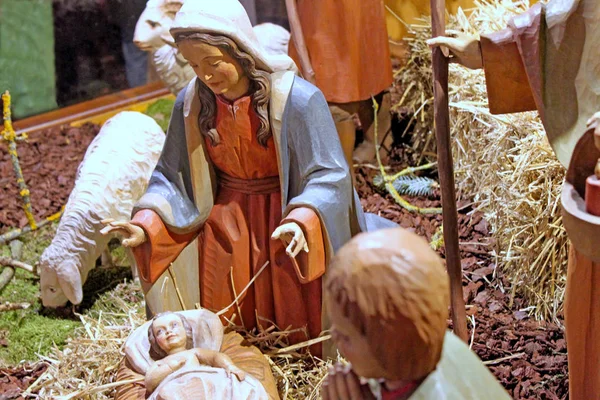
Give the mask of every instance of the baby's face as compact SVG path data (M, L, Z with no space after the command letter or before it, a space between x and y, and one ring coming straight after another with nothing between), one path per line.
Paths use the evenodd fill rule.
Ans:
M184 326L180 317L175 314L168 314L158 318L153 323L153 332L159 347L168 354L171 354L178 351L185 350L187 338Z

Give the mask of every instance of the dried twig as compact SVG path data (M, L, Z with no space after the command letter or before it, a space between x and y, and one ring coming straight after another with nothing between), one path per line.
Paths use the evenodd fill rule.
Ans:
M0 312L4 312L11 311L26 309L32 306L31 305L30 303L9 303L7 302L3 304L0 304Z
M526 353L517 353L512 355L493 360L484 361L483 364L488 365L493 365L498 364L505 361L517 358L520 358L526 355Z
M5 267L0 274L0 290L1 290L11 281L14 276L15 271L14 268L10 267Z
M0 275L0 291L11 281L14 276L15 272L14 268L11 266L6 266ZM19 260L22 254L23 244L20 240L14 240L10 242L11 255L12 255L13 259Z
M15 268L19 268L29 272L35 274L35 268L32 266L28 264L13 259L8 257L4 257L0 256L0 265L9 266Z

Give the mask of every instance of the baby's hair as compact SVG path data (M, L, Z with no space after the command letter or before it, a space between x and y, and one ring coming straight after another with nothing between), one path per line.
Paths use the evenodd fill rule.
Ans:
M173 314L180 318L181 321L186 334L186 349L190 349L193 348L193 335L191 326L186 318L182 315L178 313L174 312L167 311L167 312L160 313L153 317L150 323L148 330L148 337L150 344L150 349L149 353L151 358L154 360L159 360L165 358L168 354L163 350L161 349L156 340L153 330L153 325L155 320L161 317Z
M370 346L373 354L389 375L384 379L397 379L416 380L424 377L434 369L440 359L447 323L449 299L449 282L440 257L430 248L427 242L415 234L400 228L394 228L358 235L340 249L329 265L325 286L326 301L337 305L340 313L364 336L371 339Z

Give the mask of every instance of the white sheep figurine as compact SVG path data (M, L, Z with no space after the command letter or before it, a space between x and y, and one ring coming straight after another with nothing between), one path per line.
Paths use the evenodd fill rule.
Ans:
M165 134L156 122L148 116L137 112L121 112L107 121L88 148L84 158L78 169L74 188L70 195L52 243L48 246L40 257L39 265L42 304L47 307L62 307L69 301L74 304L79 304L83 296L82 287L97 259L106 248L111 237L102 235L100 231L104 226L100 221L104 219L129 220L134 205L143 194L160 155L165 139ZM134 272L136 268L134 259L128 248L126 250Z
M149 0L136 25L134 36L134 42L140 49L150 53L156 71L160 79L174 94L178 94L189 82L196 75L192 68L179 52L174 40L169 31L176 14L182 6L185 0ZM270 54L287 54L290 34L284 27L270 23L265 23L254 26L253 30L262 47Z

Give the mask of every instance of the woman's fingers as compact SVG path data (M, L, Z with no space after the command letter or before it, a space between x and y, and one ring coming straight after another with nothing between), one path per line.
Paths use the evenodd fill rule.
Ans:
M289 244L286 249L286 253L291 257L295 257L295 253L297 241L296 236L294 236L289 243Z
M271 239L276 240L281 238L284 228L283 226L280 226L276 228L272 234Z
M302 250L308 252L308 246L302 230L296 223L287 223L275 229L271 237L274 240L278 239L282 241L286 247L286 254L294 259Z
M133 239L129 238L131 239L126 239L122 240L121 244L125 247L136 247L138 243L136 242L138 241Z
M462 35L464 35L464 33L460 31L451 29L447 29L449 30L446 30L446 34L445 36L454 38L458 37Z
M459 52L463 46L463 44L461 40L455 38L443 36L440 36L426 40L427 44L431 47L444 46L455 52Z
M115 227L110 225L101 229L100 232L102 235L106 235L112 232L120 233L122 234L128 232L123 229L124 228L119 227Z
M599 121L600 121L600 112L596 112L592 117L587 120L587 128L590 129L597 126Z

